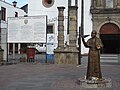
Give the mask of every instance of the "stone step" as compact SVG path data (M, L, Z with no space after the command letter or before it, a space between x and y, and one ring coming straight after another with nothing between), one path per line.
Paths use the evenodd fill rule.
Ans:
M117 64L118 60L118 54L101 54L100 58L101 60L101 62L116 62Z

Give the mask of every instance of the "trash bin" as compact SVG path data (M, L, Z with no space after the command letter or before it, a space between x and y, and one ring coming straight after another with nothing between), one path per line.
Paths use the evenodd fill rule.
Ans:
M34 62L35 60L34 61L35 55L35 48L27 48L27 62Z

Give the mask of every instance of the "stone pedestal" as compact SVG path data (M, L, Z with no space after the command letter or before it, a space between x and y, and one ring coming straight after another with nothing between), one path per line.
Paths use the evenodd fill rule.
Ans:
M78 80L78 84L82 87L87 88L100 88L111 87L112 85L111 79L105 78L101 80L87 80L83 78L79 78Z
M55 57L54 63L57 64L78 64L78 51L74 50L76 51L72 51L68 49L60 50L56 49L58 50L53 51L55 52L54 59Z
M75 63L73 64L78 64L78 56L79 52L76 45L77 45L76 42L77 44L76 40L77 42L77 26L78 28L77 21L78 23L77 16L77 11L78 7L76 6L71 6L67 7L70 9L68 9L69 11L68 15L69 13L69 19L68 17L69 21L69 46L68 46L66 51L67 51L69 56L71 56L72 63L73 62Z
M63 14L65 7L57 7L59 12L58 13L58 48L62 50L63 50L64 46L64 12Z

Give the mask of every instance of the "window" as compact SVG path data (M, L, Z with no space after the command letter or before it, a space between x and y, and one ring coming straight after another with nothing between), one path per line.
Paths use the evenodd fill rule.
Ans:
M4 20L5 22L6 18L6 8L2 7L1 8L1 20Z
M53 26L51 25L52 26L47 26L47 33L53 33Z
M18 17L18 12L15 12L15 17Z
M42 0L42 3L44 7L49 8L53 6L54 4L54 0Z
M113 0L106 0L106 8L113 8Z

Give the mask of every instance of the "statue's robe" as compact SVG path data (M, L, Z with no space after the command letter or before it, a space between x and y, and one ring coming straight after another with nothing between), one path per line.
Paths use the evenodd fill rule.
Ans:
M96 38L91 38L86 42L86 46L89 47L88 60L87 72L86 79L90 79L89 80L93 77L95 77L101 79L102 79L101 69L100 64L100 48L104 47L103 46L101 41L100 38L94 37Z

